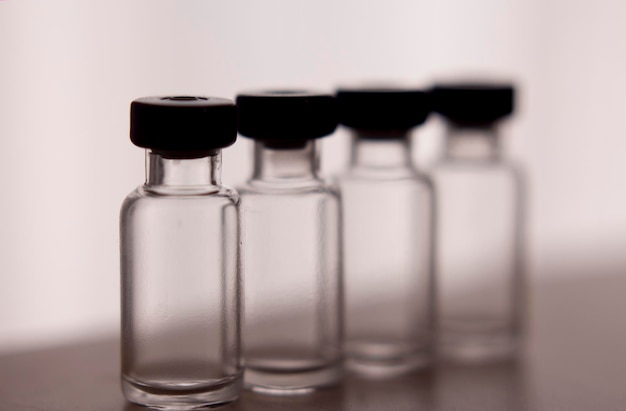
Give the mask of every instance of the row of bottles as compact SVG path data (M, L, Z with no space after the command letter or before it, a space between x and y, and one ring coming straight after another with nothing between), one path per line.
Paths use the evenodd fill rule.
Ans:
M441 85L428 92L405 89L340 89L335 96L297 91L239 94L237 101L200 97L141 98L131 104L131 141L146 150L146 182L127 197L121 212L122 335L122 387L130 402L160 408L189 409L235 401L243 385L255 392L284 395L307 393L339 382L345 368L364 376L386 377L427 368L438 357L467 361L511 357L519 344L522 300L521 174L501 158L497 122L513 111L513 88L508 85ZM410 132L425 122L432 110L447 120L445 156L432 170L422 171L413 164L410 147ZM319 176L319 139L333 134L338 123L351 130L353 140L349 167L330 184ZM221 150L235 142L237 133L254 141L253 174L236 192L221 185Z

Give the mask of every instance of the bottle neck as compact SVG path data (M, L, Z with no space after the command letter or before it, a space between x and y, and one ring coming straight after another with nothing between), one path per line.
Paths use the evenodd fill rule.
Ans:
M477 161L497 161L501 159L501 146L500 137L496 126L492 125L476 127L468 127L448 124L446 134L444 152L445 159L450 160Z
M351 150L351 167L388 168L403 168L412 166L410 136L408 132L401 132L379 136L364 133L356 130L353 134L353 142Z
M215 154L203 157L190 159L176 159L166 158L149 150L146 150L146 187L155 191L162 190L173 189L200 190L204 191L208 188L214 188L221 185L221 152L219 149Z
M254 141L254 157L253 180L277 181L282 180L292 181L317 179L319 168L319 160L318 145L316 140L309 140L302 147L288 148L278 148L268 147L263 141Z

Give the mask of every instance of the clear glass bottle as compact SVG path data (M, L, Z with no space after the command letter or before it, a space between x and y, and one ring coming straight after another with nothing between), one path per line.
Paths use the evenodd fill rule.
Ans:
M469 361L484 361L509 357L515 352L519 344L522 321L524 292L522 266L522 204L522 176L518 168L503 156L497 124L500 119L510 114L513 109L513 87L508 85L439 85L432 90L436 109L446 121L446 136L443 158L433 167L432 174L439 196L438 264L438 298L440 346L442 356L450 360Z
M195 97L152 97L135 100L131 106L131 139L135 145L146 148L146 181L126 198L121 210L122 364L122 388L127 399L135 404L164 409L192 409L229 402L237 399L242 385L242 364L240 350L241 283L239 269L239 247L238 196L235 191L221 185L221 148L231 145L236 140L236 109L233 102L227 99Z
M410 130L424 122L430 111L427 93L418 90L388 89L343 89L337 93L341 124L352 129L353 139L349 168L337 178L342 200L344 229L346 361L349 368L360 374L376 376L391 376L425 367L432 361L434 334L434 296L433 247L435 200L430 178L416 169L411 156Z
M245 304L244 355L246 366L245 386L260 393L283 395L306 393L339 382L342 364L341 342L342 338L341 307L342 293L340 235L340 210L338 195L319 176L319 152L316 139L332 133L336 126L336 106L333 96L300 92L255 93L237 96L240 134L254 139L254 169L252 177L239 190L241 197L241 218L244 235L244 247L242 253L243 271L247 287Z

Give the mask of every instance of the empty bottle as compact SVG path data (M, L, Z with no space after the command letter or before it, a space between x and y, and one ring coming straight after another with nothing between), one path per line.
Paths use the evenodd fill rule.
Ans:
M239 188L241 196L241 218L244 235L242 256L244 277L247 281L244 350L246 367L245 386L255 391L272 394L295 394L311 392L317 388L334 384L340 379L342 357L341 348L341 302L342 296L340 234L340 209L338 196L319 176L319 152L317 139L332 133L336 127L336 103L331 95L285 91L238 95L239 133L254 140L253 174L244 186Z
M440 343L441 354L448 359L466 361L481 361L507 357L514 353L519 344L523 307L522 240L522 175L516 166L506 160L503 154L498 127L500 120L513 113L514 89L510 84L452 84L433 87L434 109L444 118L446 127L444 155L431 171L439 196L439 214L437 258L438 274L438 299Z
M337 92L341 124L352 130L352 143L350 164L346 171L337 178L342 200L344 228L346 361L349 367L359 373L378 376L389 376L426 367L431 362L433 349L434 305L433 241L434 227L434 194L430 178L418 170L412 161L410 135L412 129L425 121L430 111L428 95L422 91L410 89L344 89Z
M221 185L221 149L234 143L236 138L236 109L233 102L227 99L183 96L140 98L131 104L131 140L137 146L146 148L146 182L126 198L121 211L122 356L122 385L125 396L131 402L151 407L170 409L191 409L233 401L238 397L242 384L242 364L240 350L241 283L239 269L238 196L236 192Z

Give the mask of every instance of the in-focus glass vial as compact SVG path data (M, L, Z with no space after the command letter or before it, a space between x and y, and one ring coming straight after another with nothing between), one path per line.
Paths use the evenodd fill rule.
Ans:
M438 272L438 297L440 348L442 356L450 360L469 361L483 361L508 358L515 352L519 344L522 321L524 295L522 265L522 175L518 168L503 156L498 126L500 120L513 112L514 90L511 85L479 84L452 84L433 87L433 99L435 110L444 118L446 125L445 146L443 156L433 169L432 174L439 196L439 214L437 258Z
M240 350L241 283L239 269L238 193L221 185L221 149L234 143L236 138L236 108L232 101L224 98L186 97L152 97L135 100L131 106L131 140L137 146L146 148L146 181L126 198L121 210L122 366L122 388L127 399L136 404L163 409L192 409L229 402L238 398L242 384L242 364Z
M337 179L342 200L344 245L345 323L345 343L346 363L351 370L361 374L373 376L392 376L426 367L432 361L434 336L434 295L433 246L435 201L432 183L429 177L417 169L412 160L410 136L411 130L425 121L430 111L429 97L424 91L409 89L344 89L337 92L340 122L353 132L350 165Z
M244 345L244 358L246 366L245 386L260 393L283 395L306 393L339 382L342 364L341 342L342 338L341 307L342 296L340 234L340 208L338 195L319 176L319 150L317 139L332 133L336 127L336 102L331 95L283 91L238 95L237 100L239 115L239 133L254 140L253 174L246 184L238 188L241 196L240 212L243 232L242 267L246 283Z

